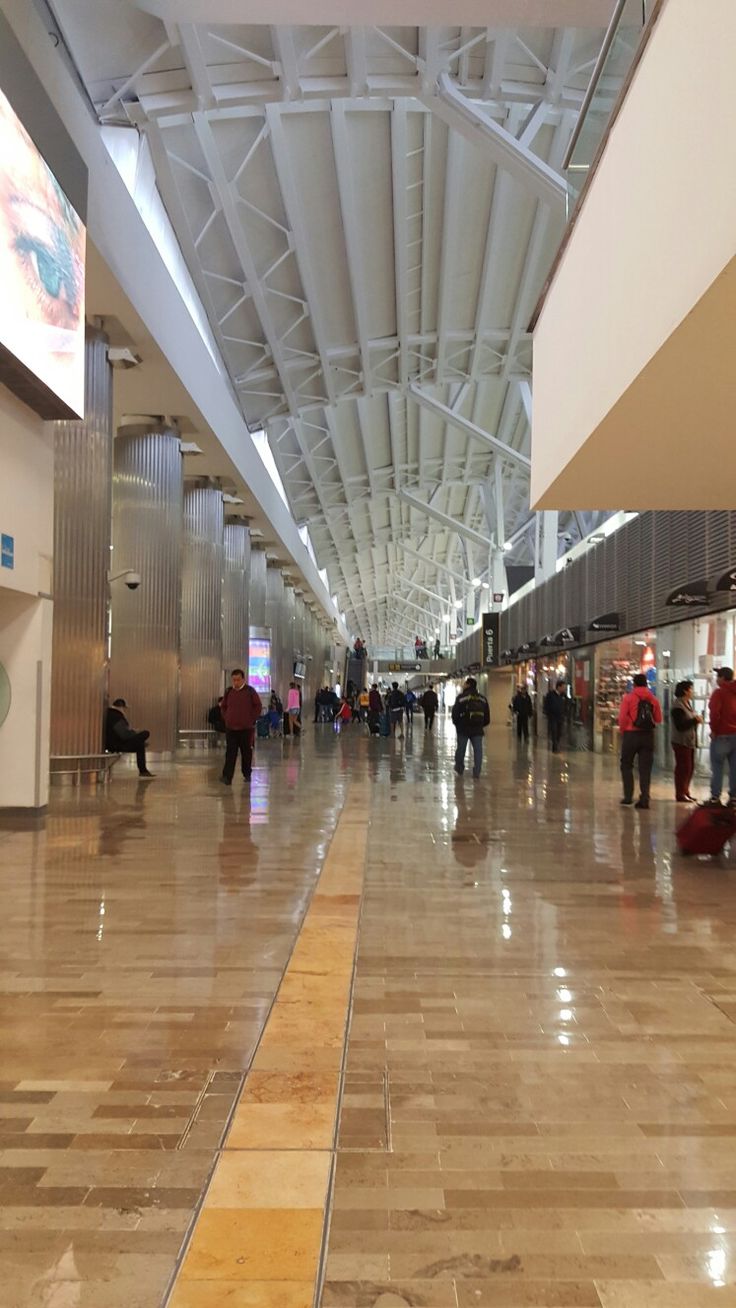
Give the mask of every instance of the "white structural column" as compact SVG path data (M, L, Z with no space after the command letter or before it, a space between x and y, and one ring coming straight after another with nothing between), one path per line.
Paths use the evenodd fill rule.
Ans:
M545 510L537 515L537 547L535 561L535 579L539 582L545 581L555 573L556 569L558 545L558 530L559 516L556 510Z

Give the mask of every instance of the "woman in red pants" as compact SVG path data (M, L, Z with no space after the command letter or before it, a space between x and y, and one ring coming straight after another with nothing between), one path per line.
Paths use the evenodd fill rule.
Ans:
M692 704L693 684L691 680L683 680L676 685L674 702L671 710L672 732L671 738L675 759L675 770L674 774L676 798L677 802L693 802L690 789L694 769L695 751L697 743L697 729L704 719L694 711Z

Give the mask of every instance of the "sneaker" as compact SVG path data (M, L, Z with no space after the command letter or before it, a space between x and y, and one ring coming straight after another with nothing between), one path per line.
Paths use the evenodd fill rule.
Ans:
M722 807L720 798L711 797L704 802L703 806L708 807L714 807L718 808Z
M635 807L641 810L648 810L650 806L648 800L643 800L641 799L636 802Z
M224 776L221 776L219 779L221 783L227 786L232 786L232 781Z
M139 772L139 779L153 779L155 775L147 770Z
M623 798L625 799L621 799L620 804L623 806L631 806L633 803L633 799L629 799Z
M458 776L462 776L464 772L464 768L454 765L454 770Z

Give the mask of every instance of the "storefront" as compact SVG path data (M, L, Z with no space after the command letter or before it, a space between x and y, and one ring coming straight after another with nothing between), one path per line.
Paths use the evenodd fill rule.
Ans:
M662 735L663 754L669 754L670 738L669 710L674 698L674 689L679 681L687 679L693 681L693 707L703 717L705 725L700 730L696 766L701 772L709 769L708 701L716 685L715 670L722 666L734 667L736 662L736 609L729 609L713 615L672 624L659 630L659 691L665 719Z
M618 738L618 716L622 698L633 687L633 678L636 674L645 673L650 690L657 694L657 633L651 630L628 636L622 636L595 646L595 700L593 720L594 750L602 752L617 752L619 747Z

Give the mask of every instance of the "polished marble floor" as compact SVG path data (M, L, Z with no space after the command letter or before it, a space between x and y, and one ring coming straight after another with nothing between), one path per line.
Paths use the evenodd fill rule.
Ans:
M260 752L251 792L223 791L199 759L166 768L147 786L120 771L103 797L56 792L44 833L0 831L1 1062L0 1071L0 1302L3 1308L161 1308L309 1308L316 1290L325 1308L696 1308L736 1304L736 858L689 862L674 854L671 779L656 779L649 813L622 810L612 761L517 747L502 728L490 732L488 768L480 782L452 774L450 730L428 736L419 725L403 742L369 739L359 730L310 729L302 742L269 743Z

